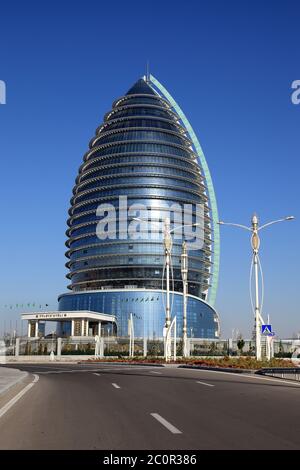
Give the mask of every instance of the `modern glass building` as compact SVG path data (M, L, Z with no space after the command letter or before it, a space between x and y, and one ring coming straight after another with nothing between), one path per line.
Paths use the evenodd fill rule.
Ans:
M219 334L219 318L213 307L217 288L219 260L219 233L217 223L218 216L213 186L207 165L199 143L190 125L178 105L160 83L151 75L137 81L125 95L115 101L91 140L76 179L69 214L67 236L67 263L70 292L59 296L59 311L91 311L114 316L116 320L114 326L115 333L121 337L128 336L128 317L133 314L135 337L161 338L165 321L164 243L162 234L164 221L169 216L171 231L180 225L197 222L197 206L202 205L203 238L201 248L188 251L188 335L197 338L217 338ZM183 303L181 269L182 239L174 236L172 250L171 316L176 315L178 328L181 335ZM99 233L99 222L113 229L106 237ZM151 212L151 224L143 225L145 210ZM138 235L129 237L130 226L136 228ZM185 207L184 219L181 211Z

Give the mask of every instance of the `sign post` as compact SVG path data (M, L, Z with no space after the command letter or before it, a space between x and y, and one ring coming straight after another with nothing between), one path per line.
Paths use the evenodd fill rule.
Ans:
M275 335L275 334L272 330L272 325L270 324L262 324L261 329L262 335L266 337L266 351L267 359L270 360L273 355L273 339Z

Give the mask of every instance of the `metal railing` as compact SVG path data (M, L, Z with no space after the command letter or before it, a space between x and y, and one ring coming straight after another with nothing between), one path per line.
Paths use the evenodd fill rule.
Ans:
M280 367L282 368L263 368L257 371L256 370L256 374L269 376L276 377L284 379L300 381L300 367L288 368Z

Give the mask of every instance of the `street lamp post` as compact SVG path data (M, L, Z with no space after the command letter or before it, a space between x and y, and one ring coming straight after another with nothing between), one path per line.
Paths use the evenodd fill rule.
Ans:
M170 219L166 217L164 227L164 243L166 262L165 261L166 267L166 306L165 326L168 330L171 323L170 300L170 263L171 259L172 241L170 227Z
M259 293L259 277L258 271L259 255L258 255L260 244L260 239L258 233L258 219L255 213L252 218L252 227L251 245L253 252L253 258L255 278L255 321L256 343L256 356L257 360L261 360L261 314L260 310Z
M199 223L180 225L170 229L170 220L167 216L164 221L164 231L163 231L165 255L166 277L166 308L164 334L164 355L167 362L171 357L171 334L167 334L171 324L170 295L170 269L172 246L172 239L171 234L177 230L189 227L196 227L200 225ZM185 247L185 253L184 255L186 270L181 270L183 282L183 354L186 358L188 354L187 347L187 255L186 244ZM134 217L133 220L141 222L149 220ZM159 223L154 220L149 223Z
M290 216L269 222L259 227L259 220L256 214L253 214L251 221L251 225L250 227L239 224L231 223L221 221L217 222L221 225L228 225L233 226L247 230L252 233L251 238L251 244L253 255L253 260L255 280L255 325L256 347L256 359L261 361L261 326L263 322L262 314L261 309L259 298L259 256L260 240L258 232L264 228L265 228L276 223L290 220L294 220L294 216Z
M188 259L186 243L184 240L182 248L181 263L182 261L181 270L183 285L183 326L182 330L183 348L183 357L188 357L187 332L187 286L188 264ZM177 230L182 229L189 227L196 227L200 225L199 223L190 224L182 225L177 226L172 229L169 228L170 222L168 217L165 222L165 228L164 237L166 252L167 283L167 300L166 305L168 305L169 289L169 285L168 270L171 257L172 241L171 234ZM166 345L166 361L171 355L171 337L172 336L168 335L169 340ZM168 329L170 325L170 320L169 322L169 326L167 326L167 315L166 318L166 328ZM167 226L168 232L166 229Z
M128 321L128 325L129 343L129 357L134 357L134 339L135 341L134 334L134 328L133 319L133 315L131 312Z
M187 253L186 242L184 241L182 246L181 265L181 270L183 285L183 352L183 357L188 357L189 353L188 354L187 333L187 286L188 264L188 258Z

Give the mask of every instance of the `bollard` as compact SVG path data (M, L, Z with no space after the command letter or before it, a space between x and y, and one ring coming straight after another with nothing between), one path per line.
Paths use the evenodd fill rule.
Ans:
M144 337L143 342L143 356L146 357L147 355L147 339L148 338Z
M59 357L60 359L61 355L61 350L62 342L62 338L58 338L57 341L57 357Z
M19 357L20 343L20 338L16 338L15 347L15 357Z
M100 355L99 353L100 358L103 358L104 356L104 339L102 336L100 339Z

